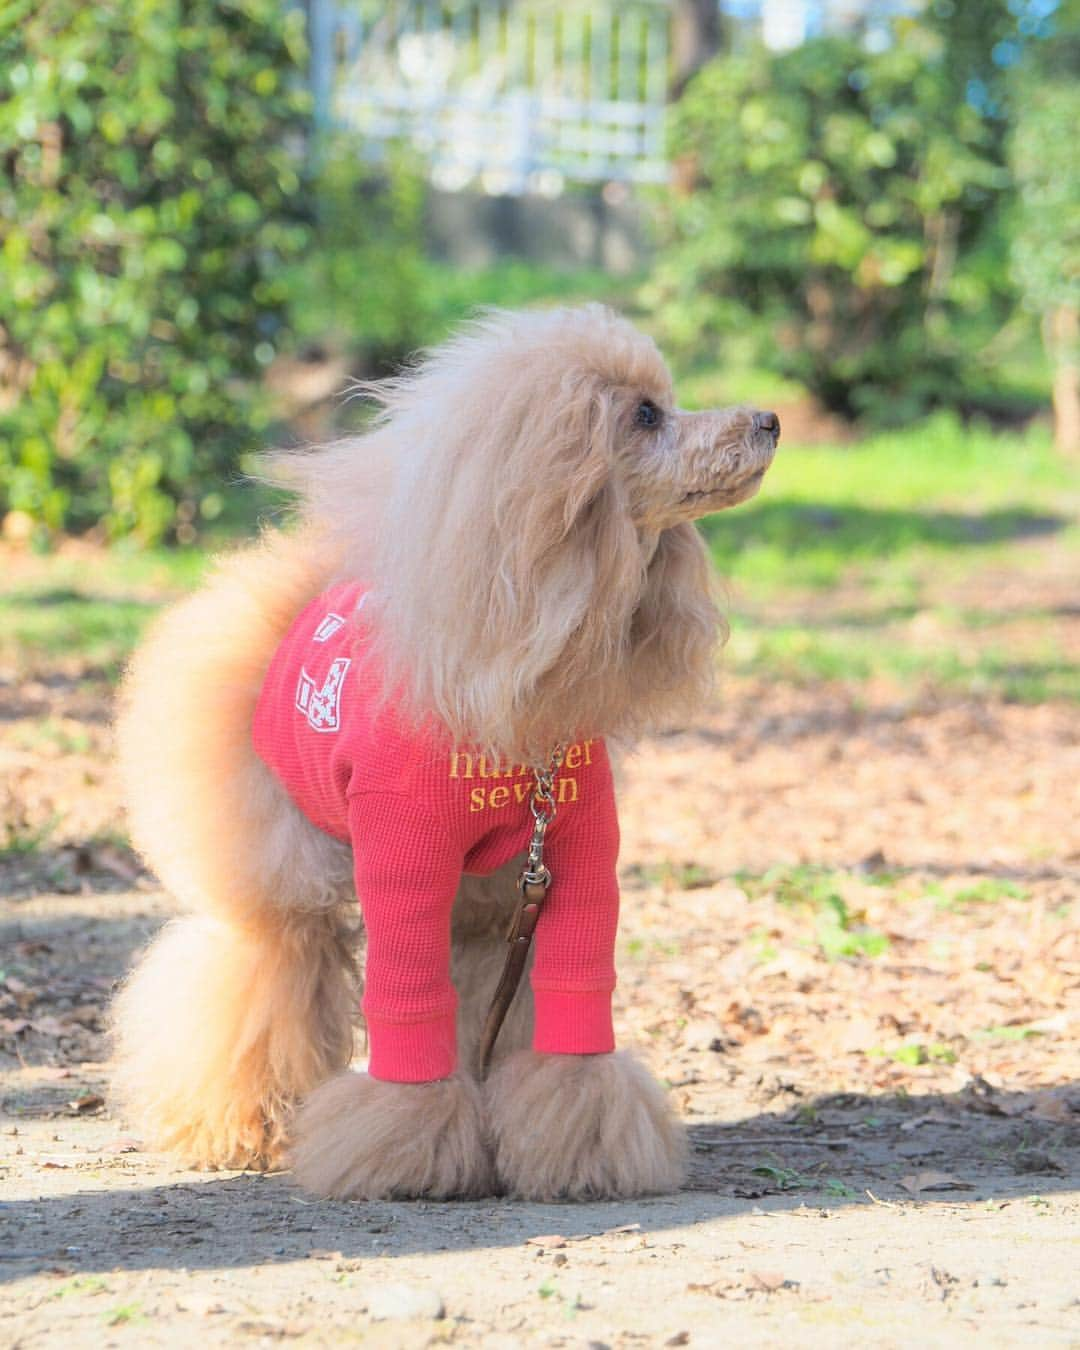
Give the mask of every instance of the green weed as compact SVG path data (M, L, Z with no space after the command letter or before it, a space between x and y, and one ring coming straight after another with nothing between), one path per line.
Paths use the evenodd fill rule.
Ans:
M658 864L637 866L631 871L635 879L646 885L657 887L667 892L705 888L716 883L717 877L714 873L694 862L677 863L667 859Z
M102 1316L108 1326L116 1326L128 1324L136 1325L147 1321L142 1311L142 1304L137 1301L129 1304L122 1305L110 1310Z
M747 936L746 940L752 949L755 960L759 963L765 963L775 960L779 954L779 950L768 930L763 928L758 928L751 931Z
M827 1194L842 1198L853 1198L856 1193L841 1179L834 1177L823 1177L784 1166L778 1160L773 1163L763 1163L751 1169L752 1173L766 1178L782 1191L805 1190L824 1190Z
M979 1039L995 1039L1005 1041L1020 1041L1040 1036L1045 1033L1034 1027L1018 1025L997 1025L977 1030L974 1034Z
M1000 878L987 877L954 893L951 901L957 905L987 903L993 903L1006 899L1028 900L1029 893L1012 881Z
M947 1045L940 1043L925 1044L918 1042L911 1042L891 1050L887 1050L877 1047L866 1052L868 1057L879 1058L887 1057L900 1064L915 1067L932 1063L952 1064L956 1062L957 1056L954 1050Z
M35 722L16 725L12 735L12 741L19 749L38 750L45 746L55 747L62 754L88 754L93 746L92 738L80 724L67 725L62 721L52 718L45 718Z
M24 826L4 821L2 841L0 845L0 860L31 855L40 851L49 841L61 820L60 815L54 815L42 824L37 826Z
M818 917L815 927L817 940L826 959L831 961L853 957L879 957L889 948L889 940L887 935L854 922L847 905L839 895L834 894L827 897L823 911Z
M737 873L737 881L751 899L771 894L777 902L787 907L813 911L814 940L827 960L881 956L890 947L887 935L864 924L859 914L852 911L840 892L842 876L829 869L807 864L772 869L761 875Z
M80 1276L66 1282L52 1291L49 1296L53 1301L79 1295L91 1295L108 1292L108 1284L104 1278L97 1276Z

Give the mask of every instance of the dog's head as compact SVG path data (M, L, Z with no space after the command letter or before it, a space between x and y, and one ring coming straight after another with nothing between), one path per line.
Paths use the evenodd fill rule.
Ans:
M545 455L563 492L564 519L568 527L603 495L607 506L627 516L645 539L681 523L739 504L757 491L774 455L781 429L776 414L745 407L690 413L676 407L670 375L654 343L620 317L596 305L580 309L523 317L521 350L510 356L521 375L503 385L507 402L521 398L520 438L542 467ZM534 429L540 443L531 445Z
M744 408L693 414L676 408L669 374L654 344L613 312L592 304L578 309L486 315L402 376L371 389L384 410L380 426L347 452L331 451L313 503L347 532L363 528L349 506L380 464L392 461L392 489L379 508L378 543L371 561L353 567L373 580L371 604L387 669L418 717L435 713L457 739L480 742L509 754L545 754L554 742L575 734L632 734L697 700L710 683L721 619L713 601L705 550L691 521L751 497L772 460L780 429L775 415Z

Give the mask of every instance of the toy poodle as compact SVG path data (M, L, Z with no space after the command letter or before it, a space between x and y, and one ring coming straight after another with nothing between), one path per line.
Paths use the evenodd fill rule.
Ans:
M670 377L653 343L612 311L595 305L544 312L486 314L398 376L367 388L380 410L368 434L274 460L272 472L298 494L298 521L222 562L202 589L163 616L133 661L124 687L118 739L134 841L188 914L164 926L120 991L114 1009L117 1090L152 1142L205 1166L292 1166L301 1185L318 1196L360 1198L510 1195L532 1199L622 1197L673 1190L682 1178L683 1140L657 1083L612 1038L618 835L608 748L693 711L708 694L722 624L695 518L738 504L757 491L780 436L776 414L741 408L689 413L675 408ZM533 964L500 1033L489 1076L479 1071L481 1028L501 970L522 855L545 826L543 869L554 880L535 921ZM353 1071L354 1024L361 1005L370 1058L365 1072Z

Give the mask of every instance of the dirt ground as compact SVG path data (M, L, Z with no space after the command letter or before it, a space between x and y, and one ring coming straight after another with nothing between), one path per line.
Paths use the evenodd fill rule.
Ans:
M668 1083L690 1133L694 1167L683 1193L639 1202L579 1205L315 1203L296 1192L287 1175L193 1174L146 1150L109 1108L102 1013L111 988L171 906L119 841L106 691L61 666L37 679L0 683L0 812L25 845L0 861L0 1344L15 1346L322 1344L600 1347L758 1345L1080 1346L1080 941L1076 921L1080 884L1080 722L1074 709L900 694L888 688L792 687L729 679L720 708L691 730L650 741L625 768L620 1032Z

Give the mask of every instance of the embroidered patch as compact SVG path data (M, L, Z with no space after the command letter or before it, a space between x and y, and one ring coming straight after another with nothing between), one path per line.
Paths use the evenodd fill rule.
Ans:
M328 612L314 631L312 640L317 643L324 643L332 637L345 625L346 621L344 617L334 612Z
M296 691L295 706L306 718L311 728L317 732L337 732L340 726L340 704L345 675L351 663L351 658L338 657L332 663L321 689L302 668Z

